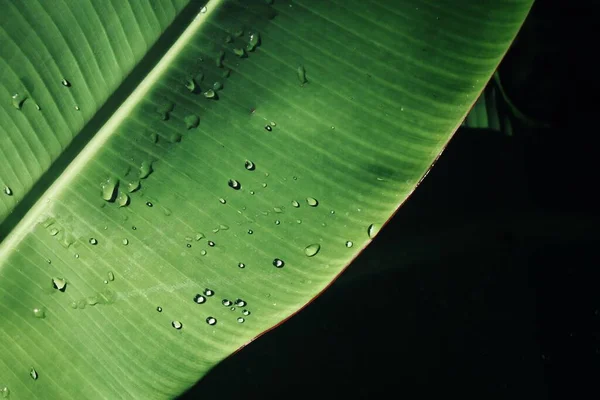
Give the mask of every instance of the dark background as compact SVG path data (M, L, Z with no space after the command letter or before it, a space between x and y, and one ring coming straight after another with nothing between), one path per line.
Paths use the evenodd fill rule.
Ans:
M500 74L510 99L528 116L551 124L551 128L533 128L513 119L513 136L493 131L461 128L427 178L368 248L328 290L297 315L220 364L180 399L213 398L217 399L327 397L351 399L389 397L417 398L435 397L569 399L600 398L600 272L596 186L598 181L594 141L598 67L581 56L598 46L587 42L595 37L597 8L585 2L554 2L538 0L518 38L501 65Z

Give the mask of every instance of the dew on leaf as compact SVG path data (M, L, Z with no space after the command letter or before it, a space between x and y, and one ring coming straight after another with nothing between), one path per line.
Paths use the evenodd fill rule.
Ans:
M29 97L25 94L21 94L15 93L12 97L12 106L18 110L21 110L23 104L28 98Z
M139 180L134 180L127 183L127 191L130 193L134 192L139 189L141 185Z
M146 204L148 207L153 207L153 203L149 201L147 201Z
M245 309L245 310L242 311L243 315L247 316L251 314L251 313L250 311Z
M196 294L193 299L195 303L200 304L202 304L206 302L206 297L200 294Z
M124 192L119 191L119 193L117 196L116 201L119 206L120 207L124 207L130 204L130 198L128 194Z
M222 302L223 305L227 307L229 307L233 304L232 303L231 301L227 299L223 299Z
M234 189L234 190L238 190L241 189L241 185L240 182L234 179L229 179L228 184L228 186Z
M254 233L252 229L249 229L247 233L251 235L252 234Z
M216 99L216 94L214 90L213 89L209 89L203 93L204 97L208 99Z
M246 320L242 317L238 317L237 320L238 323L244 323L245 321Z
M156 309L157 312L162 312L163 309L161 308L163 307L157 306Z
M0 388L0 396L5 399L10 397L10 392L9 388L5 386Z
M222 49L218 54L215 61L216 62L216 66L220 68L223 67L223 62L225 57L225 53Z
M51 228L49 231L49 233L51 236L55 236L59 233L59 229L55 228Z
M115 277L113 272L111 271L109 271L107 275L108 275L108 280L110 281L114 281Z
M98 240L94 238L90 238L89 241L90 244L92 245L96 245L98 244Z
M260 45L261 40L259 32L251 32L249 36L249 41L246 47L246 51L253 52L256 48L256 47Z
M182 329L183 325L180 321L174 320L171 324L173 328L177 329L178 330Z
M223 198L219 198L219 202L222 204L226 204L226 200Z
M297 208L301 206L300 205L298 201L294 200L292 202L293 207Z
M234 48L233 50L234 54L241 58L247 57L247 54L245 49L243 48Z
M54 288L62 292L64 292L66 289L67 283L65 279L64 278L54 277L56 278L52 278L52 283Z
M273 261L273 265L278 268L282 268L285 264L285 262L283 260L276 258Z
M207 287L204 291L204 295L205 295L209 297L213 296L214 295L214 291L208 288Z
M207 254L206 250L201 250L200 254L203 256L205 256Z
M215 246L215 242L211 241L208 241L208 245L211 247L214 247Z
M276 225L280 225L281 221L280 223L280 220L275 220L275 222L274 222Z
M208 316L206 320L207 324L211 325L215 325L217 322L216 318Z
M159 139L159 137L157 133L154 132L150 134L150 141L153 143L157 143Z
M222 89L223 88L223 84L221 82L217 81L215 82L214 82L212 87L214 91L218 91Z
M319 252L321 247L320 245L315 243L316 244L311 244L307 246L304 250L305 255L309 257L313 257L314 256Z
M255 166L254 162L250 161L251 160L246 160L245 163L245 169L251 171L255 170L256 166Z
M204 238L206 236L202 233L197 233L195 236L195 240L198 241Z
M351 248L353 246L353 242L351 241L346 241L345 245L347 248Z
M200 120L198 116L193 114L189 114L191 115L187 115L184 119L184 122L188 130L190 129L197 128L199 125Z
M9 186L5 186L3 192L4 190L4 192L7 196L11 196L13 195L13 191L12 190Z
M297 76L301 84L303 84L307 83L306 72L306 70L304 66L300 65L297 69Z
M188 78L185 83L185 86L188 91L193 93L196 89L197 85L195 79L193 78Z
M35 318L43 319L46 315L44 308L40 307L36 307L32 310Z
M235 305L239 307L243 307L247 305L246 301L242 299L239 299L239 298L235 300Z
M61 81L61 84L66 87L70 87L71 85L69 81L67 79L63 78Z
M265 127L265 131L266 130L270 132L271 132L273 128L272 129L271 125L265 125L264 129Z
M312 207L314 207L318 206L319 203L318 200L312 197L307 197L306 200L307 204Z
M30 370L29 374L30 376L33 380L37 380L39 376L37 371L32 367Z
M144 179L146 178L153 172L152 163L151 161L144 160L140 165L139 173L139 177L140 179Z
M100 184L102 197L106 201L114 201L116 193L116 191L119 181L116 177L109 177Z
M239 264L238 262L238 267L243 269L244 267L245 269L245 264L240 262Z
M369 238L373 239L378 233L380 228L381 227L377 224L372 224L368 227L367 231Z
M127 245L129 244L129 240L127 238L123 238L125 239L122 239L122 244L126 246Z

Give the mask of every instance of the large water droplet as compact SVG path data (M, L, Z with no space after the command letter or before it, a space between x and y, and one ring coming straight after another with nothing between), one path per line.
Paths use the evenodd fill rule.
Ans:
M306 256L310 257L314 256L319 252L321 247L320 244L315 244L317 243L307 246L304 250L304 252Z
M293 207L297 208L301 206L300 205L298 201L294 200L292 202Z
M185 117L184 120L186 127L188 130L191 129L198 127L199 125L200 120L198 116L190 114Z
M12 97L12 104L17 110L21 109L23 104L28 98L29 97L25 94L21 94L15 93Z
M208 288L207 287L204 291L204 295L205 295L209 297L213 296L214 295L214 291Z
M229 187L234 188L232 189L237 190L241 189L241 185L240 182L234 179L230 179L228 182Z
M3 192L4 190L4 192L7 196L11 196L13 195L13 191L12 190L9 186L5 186Z
M273 261L273 265L278 268L282 268L285 264L285 262L283 260L276 258Z
M116 177L108 177L105 181L101 182L101 190L102 198L106 201L114 201L116 195L116 191L119 181Z
M297 69L297 76L301 84L303 84L307 83L306 72L306 70L304 66L300 65Z
M45 318L46 314L44 308L40 307L36 307L32 309L34 317L42 319Z
M239 298L235 300L235 305L238 307L243 307L247 305L247 302L245 300L241 299L240 300Z
M275 224L278 225L280 225L281 221L280 223L280 220L275 220Z
M251 160L246 160L245 163L245 168L250 171L251 171L255 170L255 166L254 162L250 161Z
M373 239L378 233L380 229L380 226L377 224L372 224L368 227L367 231L369 238Z
M141 163L139 171L139 177L140 179L144 179L146 178L153 172L152 163L151 161L146 160Z
M244 267L245 269L245 264L240 262L239 264L238 262L238 267L243 269Z
M307 197L306 200L307 204L312 207L314 207L318 206L319 203L318 200L312 197Z
M202 304L206 302L206 297L200 294L196 294L193 299L195 303L200 304Z
M200 253L203 257L204 256L207 254L207 251L203 249L203 251L202 249Z
M222 302L223 305L227 307L229 307L233 304L232 303L231 301L227 299L223 299Z
M174 108L174 103L169 101L166 101L162 103L157 107L157 111L160 115L163 120L168 120L169 118L169 114Z
M64 292L66 289L67 283L65 279L63 278L55 277L57 278L52 278L52 283L54 288L62 292Z
M211 325L215 325L217 322L216 318L209 316L206 320L207 324Z
M345 245L347 248L351 248L353 246L353 242L351 241L346 241Z
M127 183L127 191L131 193L139 189L141 185L139 180L134 180Z
M174 320L171 324L173 328L177 329L178 330L182 329L183 325L180 321Z
M251 32L249 36L249 41L246 47L246 50L250 52L255 51L256 47L260 45L260 36L259 32Z
M119 190L119 194L117 196L116 201L119 206L120 207L124 207L130 204L130 198L128 194L124 192L120 191Z
M89 241L90 244L92 245L96 245L98 244L98 240L94 238L90 238Z

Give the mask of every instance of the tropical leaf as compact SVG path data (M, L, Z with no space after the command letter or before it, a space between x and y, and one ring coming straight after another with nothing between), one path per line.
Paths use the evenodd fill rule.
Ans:
M285 319L320 293L376 235L380 227L413 191L460 124L509 47L532 3L527 0L486 1L214 0L206 3L175 1L103 1L21 2L2 0L2 96L0 137L3 162L0 172L4 240L0 246L0 387L13 398L166 398L180 394L226 356Z

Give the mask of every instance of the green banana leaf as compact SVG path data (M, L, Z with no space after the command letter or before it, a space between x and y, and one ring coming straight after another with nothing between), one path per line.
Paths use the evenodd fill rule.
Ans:
M531 7L531 0L474 1L470 0L212 0L207 3L182 0L0 0L0 139L0 233L0 395L14 399L68 399L171 398L185 391L222 359L297 312L331 283L366 245L416 187L451 138L495 70Z

